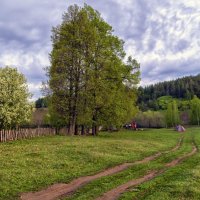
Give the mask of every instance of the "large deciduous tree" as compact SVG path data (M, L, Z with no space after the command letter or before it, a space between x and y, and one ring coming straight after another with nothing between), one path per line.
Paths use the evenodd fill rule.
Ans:
M191 108L190 113L191 111L190 115L190 119L191 123L199 126L200 124L200 99L195 95L193 99L191 101L190 106Z
M180 118L178 109L176 100L171 101L173 102L168 103L167 109L166 112L166 123L168 127L174 127L180 123Z
M20 125L29 121L32 113L32 106L29 102L28 100L31 96L29 92L28 93L28 89L25 77L14 68L6 67L4 68L0 68L0 129L6 129L15 128Z
M67 12L63 16L62 24L54 28L52 37L53 49L50 55L51 65L48 70L49 80L49 85L51 92L51 96L52 112L64 120L68 126L68 132L71 134L77 133L77 127L81 125L83 134L85 127L92 127L93 136L97 133L98 126L102 125L107 126L118 126L122 124L131 117L133 116L136 110L135 104L136 98L136 86L139 80L139 64L133 58L129 57L127 63L124 62L125 54L123 47L123 41L112 34L113 28L102 19L99 13L86 4L83 8L74 5L69 7Z

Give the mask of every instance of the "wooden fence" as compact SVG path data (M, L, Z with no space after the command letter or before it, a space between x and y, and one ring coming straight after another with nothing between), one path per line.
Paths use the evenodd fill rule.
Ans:
M0 130L0 142L13 141L13 140L26 139L35 137L44 136L55 135L55 133L56 133L54 128L22 128L24 129L12 130Z

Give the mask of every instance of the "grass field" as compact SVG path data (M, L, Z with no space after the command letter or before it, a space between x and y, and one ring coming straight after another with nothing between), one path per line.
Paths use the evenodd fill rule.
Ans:
M159 151L165 151L170 149L175 146L180 137L180 133L175 132L171 130L162 129L154 130L153 129L139 132L126 131L111 133L102 133L97 137L70 137L60 136L37 138L29 140L18 141L0 144L0 200L18 199L22 192L35 191L57 182L67 183L76 178L81 176L94 174L102 170L115 165L126 162L132 162L153 154ZM200 192L197 191L200 184L200 158L199 153L181 163L177 166L169 169L163 174L135 188L132 188L121 196L120 199L200 199ZM173 159L192 150L192 139L194 136L196 144L200 146L199 128L188 129L185 134L182 146L179 150L164 155L157 159L146 164L142 164L131 167L117 174L105 177L95 180L81 188L73 195L64 199L79 199L84 200L94 199L109 190L132 179L137 178L145 174L149 170L162 168L164 163L168 162Z

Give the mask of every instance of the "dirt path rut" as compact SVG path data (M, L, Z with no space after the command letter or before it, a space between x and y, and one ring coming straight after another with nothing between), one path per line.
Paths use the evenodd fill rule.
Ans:
M161 156L162 154L172 152L170 151L175 151L179 148L180 148L183 138L184 137L181 137L176 146L172 149L168 151L163 152L159 152L153 155L144 158L144 159L130 163L124 163L114 167L108 169L98 173L98 174L78 178L67 184L61 183L55 184L43 190L36 192L23 193L20 198L22 200L55 200L61 197L69 195L73 193L79 188L88 183L96 179L106 176L115 174L124 170L131 166L139 164L143 164L153 160Z
M170 162L166 164L165 165L163 169L159 170L155 170L150 172L144 176L140 178L132 180L111 190L103 194L104 195L100 197L95 200L115 200L123 193L131 187L132 187L136 186L140 184L148 181L165 172L167 169L177 165L178 164L185 159L193 155L197 152L197 148L194 144L193 149L190 153L189 153Z

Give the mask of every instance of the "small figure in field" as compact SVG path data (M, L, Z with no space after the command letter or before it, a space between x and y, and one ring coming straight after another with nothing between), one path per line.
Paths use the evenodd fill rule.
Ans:
M137 125L135 121L134 120L131 124L131 128L135 130L137 130Z

